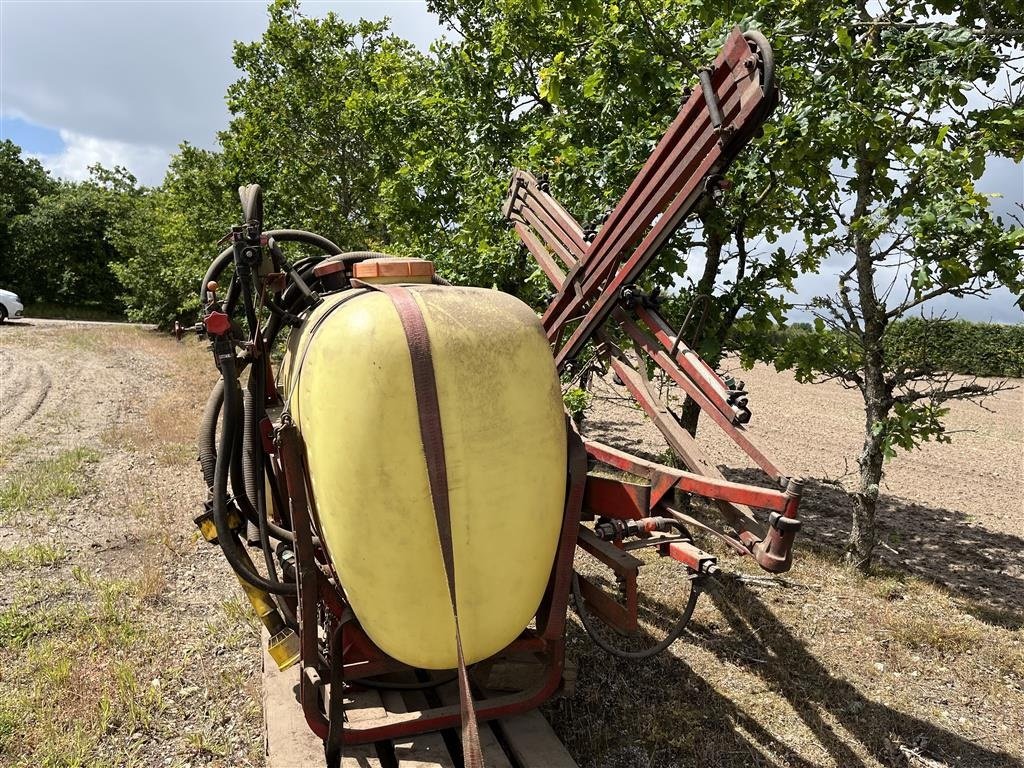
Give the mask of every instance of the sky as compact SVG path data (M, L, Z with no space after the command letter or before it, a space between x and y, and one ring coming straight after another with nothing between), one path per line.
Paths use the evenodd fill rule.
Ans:
M160 184L170 157L182 140L208 149L216 146L216 132L226 127L229 116L224 101L225 88L240 75L231 62L232 42L258 40L266 25L266 0L134 0L0 0L0 138L10 138L59 177L85 179L89 164L124 165L145 185ZM425 50L443 31L436 17L427 10L425 0L355 0L350 2L303 0L302 13L321 17L331 10L346 20L391 18L393 31ZM1014 306L1015 297L1002 290L988 299L944 299L925 305L925 311L999 322L1024 322L1024 312ZM993 162L978 188L1002 194L993 207L1003 213L1024 198L1024 169L1009 162ZM821 274L800 277L793 301L805 301L815 294L834 292L839 265L825 265ZM806 319L806 314L796 311L792 319Z

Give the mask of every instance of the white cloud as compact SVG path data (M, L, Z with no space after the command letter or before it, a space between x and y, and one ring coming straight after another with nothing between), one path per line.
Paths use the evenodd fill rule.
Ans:
M216 132L227 127L229 116L224 99L228 85L241 77L232 60L233 42L258 40L267 26L267 0L211 0L203 3L166 0L139 2L11 2L0 0L0 106L6 114L21 114L33 123L67 129L80 135L173 148L184 140L208 148L215 145ZM392 30L425 48L442 32L437 20L422 0L388 0L384 2L339 0L302 3L305 14L320 17L333 10L345 19L393 17Z
M87 179L89 166L98 163L108 168L119 165L125 167L136 176L142 184L157 185L162 181L170 155L166 148L131 143L88 136L61 129L60 135L65 147L60 153L37 156L41 163L55 176L74 181Z

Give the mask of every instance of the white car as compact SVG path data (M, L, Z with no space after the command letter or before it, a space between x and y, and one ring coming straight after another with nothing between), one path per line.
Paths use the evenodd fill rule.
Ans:
M23 307L19 297L13 292L2 289L0 289L0 324L8 318L17 319L22 317Z

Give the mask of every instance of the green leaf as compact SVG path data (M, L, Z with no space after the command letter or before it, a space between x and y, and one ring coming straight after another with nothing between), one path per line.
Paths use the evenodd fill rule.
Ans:
M849 31L846 27L838 27L836 31L836 36L839 47L844 51L852 51L852 40Z

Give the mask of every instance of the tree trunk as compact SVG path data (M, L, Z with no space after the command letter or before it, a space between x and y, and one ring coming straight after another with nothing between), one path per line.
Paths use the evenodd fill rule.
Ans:
M862 573L867 573L870 569L877 540L876 515L883 464L882 438L872 435L870 425L866 435L862 453L858 461L860 469L859 476L859 489L854 495L854 506L850 539L846 557L848 562Z
M704 270L695 290L692 307L696 305L702 295L711 297L720 266L721 254L725 239L719 227L715 226L712 219L702 217L704 221L704 229L706 248L706 261ZM686 396L680 414L680 425L695 437L701 409L690 397ZM701 308L697 307L691 319L692 328L687 329L687 335L683 340L692 348L696 350L700 347L708 330L706 324L700 322L699 315ZM715 332L725 335L729 328L716 328ZM718 361L708 361L713 367ZM682 327L676 330L682 332Z
M883 342L887 323L884 301L878 299L874 283L875 269L873 247L874 243L857 224L870 214L872 179L876 167L868 158L866 146L862 144L856 164L856 193L854 213L851 222L860 313L863 319L860 340L863 351L863 365L860 386L865 405L865 437L862 452L858 460L860 471L858 491L854 494L855 504L847 560L861 572L867 573L870 569L877 536L875 520L884 460L884 434L875 426L886 422L892 407L892 400L885 381L886 360Z

